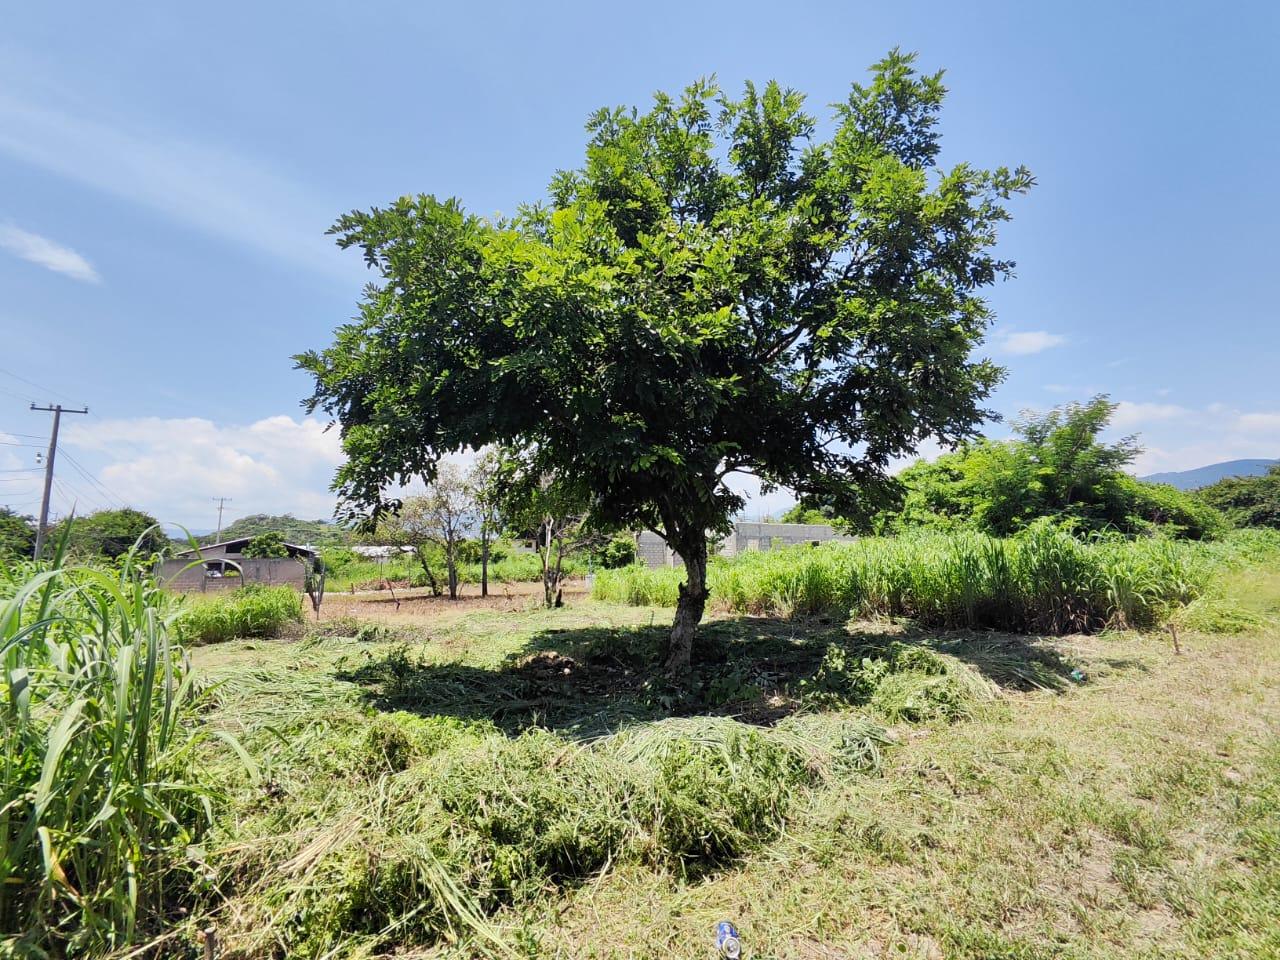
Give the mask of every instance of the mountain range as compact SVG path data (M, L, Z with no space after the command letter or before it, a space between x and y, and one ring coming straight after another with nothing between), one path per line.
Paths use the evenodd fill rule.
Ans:
M1280 460L1256 459L1240 459L1217 463L1183 471L1165 472L1144 476L1139 479L1151 482L1169 484L1179 489L1188 490L1208 485L1229 477L1263 475L1273 465L1280 464Z

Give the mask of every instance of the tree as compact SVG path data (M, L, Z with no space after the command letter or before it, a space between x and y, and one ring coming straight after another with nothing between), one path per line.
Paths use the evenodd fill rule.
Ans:
M1265 474L1257 476L1225 478L1213 484L1201 488L1196 492L1204 502L1226 514L1230 522L1238 526L1262 526L1280 529L1280 465L1272 465Z
M429 565L428 548L433 545L442 549L445 559L449 597L456 601L458 594L458 561L461 546L478 521L476 508L469 485L457 467L451 464L443 464L437 469L425 495L407 497L398 506L396 513L385 517L378 534L391 542L413 547L430 582L433 593L438 595L440 591Z
M582 486L539 466L545 460L534 451L516 451L507 448L502 454L501 482L502 488L502 511L509 527L528 537L534 543L541 564L545 607L562 606L563 560L572 553L598 546L606 539L601 531L593 529L589 520L591 497Z
M0 507L0 558L30 557L34 549L35 531L34 518L19 514L8 507Z
M585 164L554 176L546 200L492 223L465 212L458 201L419 196L341 217L332 229L341 248L358 247L380 280L368 286L356 320L338 329L331 347L295 358L316 380L307 406L336 418L347 457L334 482L349 512L376 515L392 506L383 491L410 476L432 475L442 455L497 442L536 452L536 469L593 494L592 519L604 528L656 530L683 558L686 572L668 645L668 669L687 670L694 631L705 610L708 535L724 531L743 501L725 482L734 471L840 501L844 512L870 509L892 486L888 466L929 436L951 444L971 435L988 413L981 406L1003 373L994 363L971 358L993 316L979 293L1013 268L992 253L1007 198L1033 185L1026 169L936 168L942 74L919 75L910 56L893 51L834 110L834 133L822 142L799 93L773 82L731 98L710 81L698 81L677 97L659 93L651 110L601 109L589 119Z
M251 538L244 549L243 554L246 558L283 558L289 555L284 536L279 532L273 531L260 534Z
M68 548L72 553L114 559L127 552L140 540L142 554L158 553L170 543L155 517L131 508L111 510L102 510L83 516L71 517L61 522L49 539L56 541L62 534L66 525L70 524Z
M476 508L480 540L481 596L488 597L488 575L491 541L500 531L500 509L503 492L503 472L500 452L494 450L482 452L473 465L467 480L470 492Z
M785 512L780 518L780 522L785 523L810 524L830 524L833 519L829 512L819 507L811 506L802 502L798 502Z
M1101 436L1108 428L1117 405L1101 394L1084 403L1069 403L1042 414L1026 413L1015 423L1015 437L1002 443L985 440L967 445L934 461L915 463L900 475L906 493L900 509L883 512L869 527L875 532L897 532L916 527L942 529L966 525L1000 536L1017 532L1042 517L1050 517L1084 530L1112 530L1133 534L1159 528L1194 539L1209 536L1223 527L1222 518L1194 497L1167 485L1141 482L1124 471L1142 450L1133 436L1106 443Z

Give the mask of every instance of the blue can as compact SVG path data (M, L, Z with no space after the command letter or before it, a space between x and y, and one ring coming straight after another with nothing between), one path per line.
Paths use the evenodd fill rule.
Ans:
M716 946L720 955L731 960L737 960L741 955L741 944L738 931L732 923L726 920L718 923L716 930Z

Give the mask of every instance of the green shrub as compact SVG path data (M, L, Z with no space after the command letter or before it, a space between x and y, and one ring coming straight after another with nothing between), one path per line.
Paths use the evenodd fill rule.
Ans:
M269 586L250 584L227 594L192 600L175 622L175 630L184 643L207 644L238 638L269 638L278 636L285 624L302 621L303 607L301 594L286 586Z

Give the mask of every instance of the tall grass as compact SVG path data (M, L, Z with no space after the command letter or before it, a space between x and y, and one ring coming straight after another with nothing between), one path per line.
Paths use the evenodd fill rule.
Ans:
M61 553L49 567L21 563L0 572L0 879L0 956L97 956L130 943L152 927L186 860L186 850L211 821L209 794L192 779L192 752L197 740L186 720L194 701L193 678L182 648L170 640L173 603L155 587L131 552L115 570L60 567Z
M908 617L928 625L1058 633L1094 630L1107 626L1145 628L1163 621L1172 611L1202 595L1213 577L1223 569L1280 557L1280 536L1253 530L1209 545L1165 540L1079 539L1045 524L1014 538L998 539L971 532L881 538L747 554L713 563L708 574L713 603L737 613L784 615L837 614L864 617ZM599 572L592 591L596 599L633 605L674 606L683 570L634 568Z
M248 585L230 593L190 599L186 608L176 619L174 626L177 636L186 644L206 644L238 638L264 638L276 636L287 623L302 621L303 607L301 594L287 586Z

